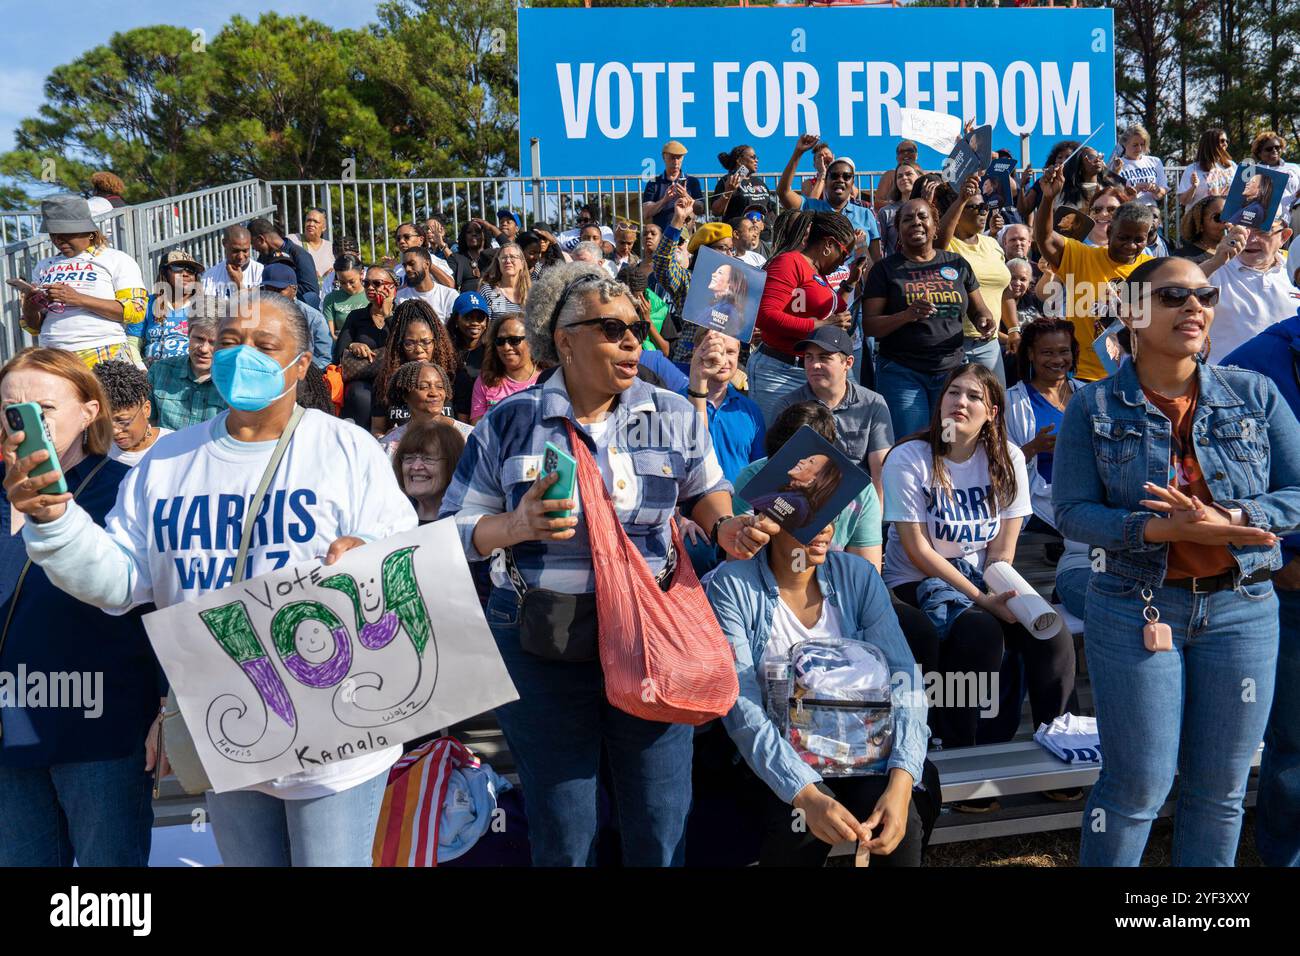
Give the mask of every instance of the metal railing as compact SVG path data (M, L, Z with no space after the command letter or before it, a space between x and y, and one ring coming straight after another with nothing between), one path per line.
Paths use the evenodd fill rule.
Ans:
M139 263L146 285L153 286L162 255L172 248L182 248L208 266L224 258L220 235L227 226L246 223L252 218L274 214L274 207L266 203L261 181L251 180L210 188L147 203L115 209L95 218L111 245L131 255ZM0 262L0 323L4 327L0 340L0 358L5 360L29 342L21 327L21 295L5 281L11 278L30 279L41 260L58 253L46 235L38 233L6 243ZM26 212L8 215L35 217L31 230L39 229L40 213Z

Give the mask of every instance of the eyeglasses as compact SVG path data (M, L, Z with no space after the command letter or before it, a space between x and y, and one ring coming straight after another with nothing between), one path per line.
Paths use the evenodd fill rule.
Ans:
M112 431L115 433L129 430L138 418L143 409L143 405L139 405L129 418L113 417L111 420Z
M407 454L402 457L402 461L404 465L411 465L420 464L428 468L432 468L445 462L446 458L417 454Z
M828 173L827 178L829 180L839 180L850 181L853 177L853 172L847 172L833 173Z
M391 287L395 284L388 280L367 280L362 283L365 288L372 288Z
M398 233L395 237L397 241L409 240L418 238L418 234L413 232L406 233Z
M982 215L988 213L990 208L987 204L968 204L967 209L977 215Z
M1170 286L1153 290L1153 297L1163 306L1171 308L1180 308L1187 302L1188 298L1194 296L1203 307L1209 308L1215 306L1219 300L1220 289L1210 286L1193 289L1184 287Z
M523 258L520 256L511 254L513 255L498 255L497 259L501 262L522 262Z
M198 274L198 270L191 266L187 265L172 265L167 267L169 273L174 274L180 273L195 276Z
M648 320L637 320L630 324L611 317L602 317L570 323L563 328L570 328L589 325L599 325L606 339L612 343L620 343L629 332L639 342L645 339L648 335L651 325Z
M496 347L507 346L517 348L526 341L526 336L520 335L512 336L498 336L495 342Z
M418 339L420 340L410 339L403 339L402 344L403 348L409 351L416 348L431 349L435 341L431 338Z

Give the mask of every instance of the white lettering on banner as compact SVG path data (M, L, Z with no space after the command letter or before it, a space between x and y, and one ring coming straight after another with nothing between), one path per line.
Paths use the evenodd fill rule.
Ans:
M746 127L751 135L763 137L771 136L776 130L780 122L780 84L776 71L769 62L760 61L750 65L744 73L742 92L742 110ZM763 112L766 121L760 121L759 116L758 94L759 78L761 76L765 94Z
M573 85L572 63L556 63L556 69L566 133L567 138L585 139L587 135L588 120L594 72L594 63L579 63L579 85L576 92Z
M901 121L897 99L902 89L903 77L898 67L891 63L869 62L865 64L867 75L867 100L868 124L867 135L874 136L885 135L880 121L882 105L888 112L888 128L893 131ZM847 130L842 130L840 135L855 135L854 126L851 120ZM888 76L888 85L881 89L881 79Z
M705 134L720 138L794 136L803 131L821 133L818 97L822 75L808 61L756 62L714 62L706 91L701 90L694 62L576 63L559 62L555 66L566 138L582 140L594 135L615 140L629 137L656 138L660 137L660 82L666 83L667 136L685 139L698 135L689 110L702 92L711 100L712 128ZM1046 136L1087 135L1094 131L1090 100L1091 64L1085 61L1070 62L1068 81L1057 62L1014 61L1000 72L982 61L844 61L836 63L835 110L839 136L902 136L902 110L927 110L1003 127L1014 136L1037 131ZM732 130L735 117L744 129Z
M1068 95L1063 91L1058 64L1044 61L1041 68L1043 97L1043 135L1056 135L1058 119L1061 133L1081 133L1086 135L1093 131L1090 112L1090 102L1086 95L1090 80L1089 65L1085 63L1076 63L1072 66ZM1051 101L1051 109L1047 108L1049 96ZM1077 123L1075 117L1076 111L1078 115Z
M686 74L695 72L695 65L691 63L668 63L669 102L669 135L673 137L695 137L696 127L686 125L684 117L684 106L695 101L695 93L684 91L683 84Z
M642 107L645 127L644 134L648 137L658 137L658 104L657 93L658 89L657 76L665 71L666 67L664 63L639 63L632 63L632 71L641 77L642 89Z
M820 87L820 75L810 64L801 62L788 62L783 64L784 84L784 132L786 136L796 137L804 130L820 129L818 111L813 99Z
M731 104L738 103L740 99L740 94L731 90L728 77L732 74L739 72L740 66L738 62L715 62L713 74L714 90L714 131L717 136L725 137L730 135L729 117Z
M865 97L854 85L853 75L864 71L864 64L860 62L842 61L837 64L838 70L838 84L839 116L838 114L839 136L850 136L853 126L854 104L863 102Z
M622 63L612 62L604 65L598 73L595 86L597 123L603 135L612 139L621 139L630 131L636 117L634 102L633 80L630 72ZM611 94L611 77L616 77L618 82L618 92L619 124L615 125L611 116L611 108L614 98Z
M1016 61L1011 64L1004 75L1004 81L1002 87L1002 110L1004 126L1015 135L1030 132L1036 127L1039 114L1038 92L1039 93L1038 81L1031 65L1024 61ZM1017 88L1015 80L1017 76L1023 77L1023 97L1017 97ZM1019 116L1017 110L1017 102L1024 104L1024 117Z

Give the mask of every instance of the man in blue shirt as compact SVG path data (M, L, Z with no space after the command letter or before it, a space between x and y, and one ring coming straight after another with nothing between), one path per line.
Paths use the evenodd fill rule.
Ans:
M296 275L297 299L316 309L320 306L319 284L314 260L306 250L282 236L278 228L270 220L258 218L248 224L252 247L258 252L260 261L267 266L278 258L287 257Z
M806 210L812 212L837 212L849 219L855 230L865 234L865 243L870 251L870 263L881 259L880 235L879 226L873 211L866 205L854 202L852 198L856 168L853 160L846 156L839 156L828 165L826 174L825 199L804 197L793 189L793 181L801 156L818 145L819 139L813 134L803 134L797 143L779 181L776 191L784 208Z
M642 219L652 221L662 229L672 221L674 203L679 197L689 195L695 202L695 213L698 217L704 213L703 191L700 182L696 177L685 174L682 170L683 159L688 150L678 141L672 140L665 144L662 153L665 171L647 183L642 196Z
M739 366L740 341L721 333L692 326L687 334L696 333L696 345L692 355L688 384L683 392L699 412L705 416L716 456L725 476L731 481L748 463L764 456L764 419L757 404L737 390L731 382Z
M1274 698L1264 739L1265 748L1260 767L1256 817L1256 843L1263 862L1270 866L1300 866L1300 532L1282 538L1283 567L1273 575L1273 584L1279 601L1280 639ZM1253 370L1270 377L1293 412L1300 418L1300 314L1277 322L1229 353L1220 363Z

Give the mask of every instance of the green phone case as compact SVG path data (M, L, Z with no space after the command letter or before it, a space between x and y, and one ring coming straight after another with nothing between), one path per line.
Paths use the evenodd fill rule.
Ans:
M546 442L543 460L542 478L557 470L560 475L559 480L542 494L543 500L565 500L573 498L576 486L576 462L574 458L551 442ZM568 518L573 513L569 510L547 512L548 516L554 518Z
M4 410L6 431L11 434L17 431L24 431L24 438L17 449L17 457L22 458L42 449L48 452L49 458L35 466L30 473L30 477L38 477L55 470L61 470L53 443L39 405L32 401L9 406ZM42 490L49 494L65 494L68 490L66 479L61 475L57 482Z

